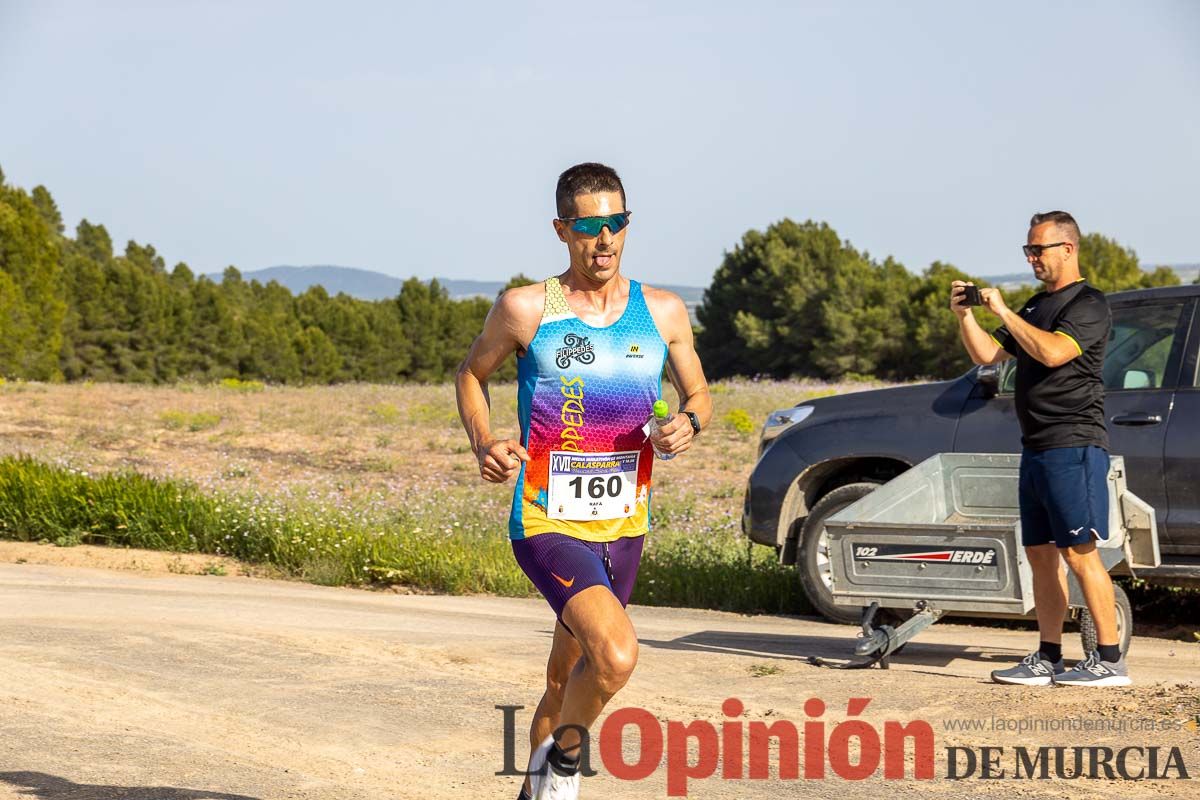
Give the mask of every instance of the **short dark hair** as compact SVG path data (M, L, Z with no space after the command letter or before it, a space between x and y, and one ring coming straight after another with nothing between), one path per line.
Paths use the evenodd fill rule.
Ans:
M1036 213L1031 217L1030 228L1047 223L1053 223L1062 235L1073 244L1078 245L1081 237L1079 226L1072 215L1064 211L1051 211L1047 212Z
M587 162L570 167L559 176L555 195L557 215L561 218L567 218L576 214L575 199L576 195L600 192L620 192L623 208L626 201L623 185L615 169L599 163Z

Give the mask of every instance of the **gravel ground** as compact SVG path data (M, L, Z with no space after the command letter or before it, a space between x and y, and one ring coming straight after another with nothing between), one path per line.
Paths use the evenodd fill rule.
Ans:
M503 725L498 705L525 705L517 714L519 743L538 695L553 619L541 600L418 595L324 587L236 575L185 574L212 570L213 559L110 550L105 560L91 548L62 549L5 542L0 551L0 800L29 797L80 800L154 800L276 798L512 798L518 779L493 774L503 768ZM988 671L1017 659L1032 645L1030 632L940 622L907 647L889 670L839 671L810 666L806 656L843 657L852 645L854 629L806 619L639 607L630 610L642 642L638 671L610 708L644 708L659 720L729 722L721 702L735 696L745 706L742 722L790 720L803 730L809 698L824 700L827 733L846 718L849 698L872 698L861 718L880 731L886 720L928 720L937 742L934 780L886 779L845 780L828 769L820 780L749 780L695 779L687 786L691 798L765 798L784 794L844 798L921 795L1009 797L1196 797L1193 781L1011 780L1015 746L1133 745L1177 748L1190 775L1200 775L1200 645L1139 636L1130 655L1137 686L1120 690L1002 687L987 682ZM945 747L1001 746L1010 779L947 781ZM640 781L619 780L600 764L600 774L585 780L583 797L647 798L667 796L666 766ZM948 720L1000 720L1004 727L1070 718L1098 729L1071 733L1003 730L949 731ZM627 761L637 760L632 732L625 741ZM1169 730L1130 730L1151 719ZM1078 640L1069 639L1068 657L1078 656Z

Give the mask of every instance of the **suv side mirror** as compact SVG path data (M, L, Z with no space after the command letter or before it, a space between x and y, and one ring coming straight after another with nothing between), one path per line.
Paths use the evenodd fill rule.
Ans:
M977 383L983 388L983 394L985 398L995 397L999 393L1000 385L1000 377L1001 367L997 364L985 364L977 367L976 376Z

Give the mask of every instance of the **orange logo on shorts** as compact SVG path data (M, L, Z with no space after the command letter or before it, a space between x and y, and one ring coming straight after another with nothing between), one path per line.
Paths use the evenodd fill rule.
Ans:
M566 588L571 588L575 580L574 575L569 581L564 579L555 573L551 572L552 576L562 584Z

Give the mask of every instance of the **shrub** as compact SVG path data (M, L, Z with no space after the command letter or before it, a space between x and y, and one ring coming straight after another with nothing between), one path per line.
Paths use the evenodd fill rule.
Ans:
M400 421L401 412L396 406L390 403L382 402L371 406L368 410L369 415L377 421L385 423L394 423Z
M265 387L262 382L254 380L241 380L237 378L226 378L221 380L220 386L225 389L244 393L264 391Z
M754 421L746 410L742 408L733 408L722 417L723 422L731 427L738 433L742 435L747 435L755 431L756 425Z

